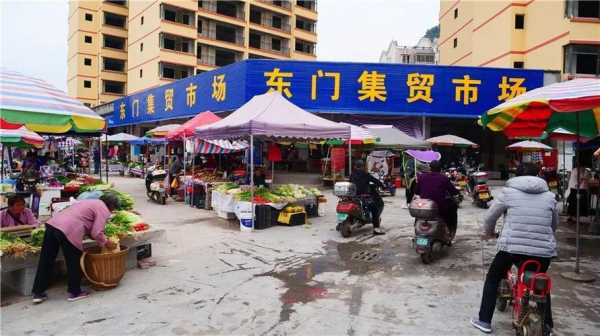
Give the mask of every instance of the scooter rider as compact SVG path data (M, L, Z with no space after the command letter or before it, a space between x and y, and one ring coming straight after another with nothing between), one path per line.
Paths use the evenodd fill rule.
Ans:
M377 188L384 188L383 184L377 179L365 171L365 163L361 160L355 161L354 169L350 177L350 182L355 184L357 191L357 195L362 195L369 194L371 197L368 204L369 209L371 212L373 223L373 235L382 235L386 233L380 229L380 216L383 210L384 205L381 196L377 193ZM375 186L370 186L371 182Z
M484 218L484 232L482 239L495 238L494 231L497 220L501 215L505 215L504 225L498 241L498 252L491 264L485 280L481 305L478 316L471 320L471 324L482 331L488 333L492 332L491 323L495 307L499 283L514 264L518 265L527 260L538 260L542 265L541 271L545 273L548 268L552 257L557 255L554 232L557 227L559 217L556 205L555 195L549 191L547 183L542 179L536 176L539 168L531 163L521 167L517 173L519 176L508 180L502 193L496 199ZM550 295L548 294L546 307L545 322L547 332L553 328Z
M448 197L454 196L460 194L446 175L441 173L441 165L439 161L433 161L429 164L431 172L427 173L423 173L418 176L416 188L416 194L422 198L429 199L435 202L439 209L440 215L444 220L450 232L451 237L454 238L457 228L457 211L458 209L456 203Z

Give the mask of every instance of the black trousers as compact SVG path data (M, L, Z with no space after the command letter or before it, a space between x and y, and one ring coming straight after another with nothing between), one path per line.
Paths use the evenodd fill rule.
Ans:
M371 213L374 228L379 228L380 226L380 221L381 223L380 217L383 210L384 204L383 199L378 195L372 195L371 199L369 200L367 205Z
M541 264L541 271L546 272L550 264L551 258L536 257L518 254L513 254L503 251L499 251L492 262L486 277L481 305L479 313L479 320L483 322L491 323L496 303L499 283L507 274L513 264L518 266L527 260L538 260ZM548 294L546 307L545 322L547 326L553 327L550 294Z
M59 249L62 249L66 264L68 279L68 292L74 295L78 295L81 291L81 276L80 259L83 252L69 242L63 232L47 224L44 237L34 284L32 292L39 295L45 293L49 286L50 279L52 278L56 259Z
M457 229L457 214L458 208L452 201L452 204L448 205L446 209L440 214L446 223L452 237L454 237L456 233Z
M588 214L590 201L589 197L588 190L583 189L579 190L580 198L580 204L579 208L580 212L580 216L584 217L589 215ZM569 217L575 217L577 210L577 189L570 189L569 195L567 199L568 206L567 210Z

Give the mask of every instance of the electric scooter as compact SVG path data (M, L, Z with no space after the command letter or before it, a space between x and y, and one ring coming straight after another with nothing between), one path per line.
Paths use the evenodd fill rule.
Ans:
M371 212L368 207L369 204L372 200L370 195L356 195L356 186L350 182L337 182L334 186L334 193L339 199L336 209L337 215L337 223L336 230L339 231L344 238L350 237L352 233L365 225L373 223Z
M545 273L541 272L541 264L536 260L527 260L520 265L518 269L514 266L507 273L506 278L501 280L498 292L496 308L503 313L506 310L509 304L512 304L512 315L513 325L517 335L542 336L547 334L545 319L547 299L552 287L552 282L549 276Z
M416 247L416 251L424 264L429 264L433 261L435 257L439 256L444 246L451 246L453 237L456 232L450 232L446 222L439 216L438 207L436 203L432 200L415 197L409 205L409 212L411 216L415 218L414 226L415 230L415 236L413 241Z

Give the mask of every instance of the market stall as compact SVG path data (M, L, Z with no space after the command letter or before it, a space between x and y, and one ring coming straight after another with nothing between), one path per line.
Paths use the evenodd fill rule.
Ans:
M113 146L109 151L110 153L112 149L113 155L108 155L114 157L120 157L116 153L119 151L125 151L125 162L118 159L114 160L107 158L105 162L108 166L106 170L110 173L114 173L115 172L121 175L125 175L126 171L130 170L128 169L137 167L137 165L130 165L129 163L132 161L130 157L130 148L131 142L140 140L140 138L126 133L116 133L118 134L109 135L101 140L107 146L111 145ZM119 143L125 145L124 148L118 147Z
M250 193L249 202L237 202L236 207L236 215L240 220L240 230L252 230L255 226L255 203L254 172L255 152L255 140L264 142L275 139L299 140L304 141L330 139L335 138L350 139L350 127L326 120L301 109L284 98L277 92L271 92L266 94L255 96L247 103L224 119L209 125L197 128L196 135L203 140L226 140L245 139L249 140L249 150L250 186L246 187ZM300 218L305 213L292 205L288 205L282 209L281 213L288 214L281 219L292 223L291 218Z
M335 139L328 140L324 143L330 146L327 153L327 157L322 160L322 180L324 185L329 183L333 185L337 181L341 181L345 180L345 176L351 174L352 148L356 150L365 151L373 147L373 145L380 140L368 130L362 127L346 123L340 122L340 125L350 127L351 135L349 140ZM345 154L346 145L348 148L349 155ZM346 157L348 157L348 165L346 165ZM347 167L348 171L345 175L344 172Z

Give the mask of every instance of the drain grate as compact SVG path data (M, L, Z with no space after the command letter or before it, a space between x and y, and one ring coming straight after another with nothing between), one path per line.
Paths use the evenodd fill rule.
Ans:
M354 260L366 262L374 262L379 260L381 256L379 252L380 251L366 250L362 250L364 251L360 251L353 253L351 259Z

